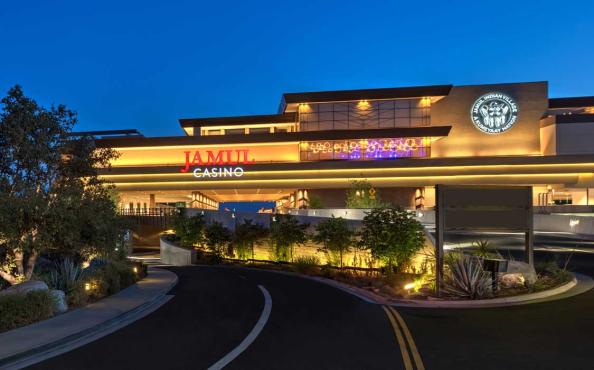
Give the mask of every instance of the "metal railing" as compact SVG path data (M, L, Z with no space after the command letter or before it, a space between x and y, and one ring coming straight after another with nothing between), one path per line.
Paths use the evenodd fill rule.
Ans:
M122 208L118 210L118 214L125 216L170 216L177 215L180 211L176 208Z
M167 227L175 216L179 214L179 210L176 208L129 208L125 209L123 208L118 211L120 215L132 220L136 224L160 226L161 227Z

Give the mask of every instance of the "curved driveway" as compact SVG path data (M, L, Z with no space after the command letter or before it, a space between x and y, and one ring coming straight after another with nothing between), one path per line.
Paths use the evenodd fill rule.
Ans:
M95 342L32 367L38 369L206 369L236 347L252 330L262 311L264 299L257 285L262 284L272 296L272 312L268 321L255 341L224 369L404 369L403 358L390 322L381 306L366 303L344 292L314 281L269 272L220 267L186 267L170 269L179 275L179 284L172 292L175 296L171 301L147 317ZM515 307L466 310L404 309L398 310L408 325L427 369L592 369L594 349L594 291L568 299ZM580 254L573 257L572 264L577 271L594 275L594 254Z
M264 303L263 296L257 286L261 284L269 291L272 298L272 312L263 330L254 343L224 369L404 369L402 358L389 320L381 306L366 303L342 291L310 280L268 272L219 267L182 267L169 269L179 275L179 282L172 292L175 297L152 314L112 334L80 348L33 366L35 369L206 369L236 347L250 332L261 314Z

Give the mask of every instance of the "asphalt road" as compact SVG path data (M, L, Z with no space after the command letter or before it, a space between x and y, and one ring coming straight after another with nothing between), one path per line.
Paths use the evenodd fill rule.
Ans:
M171 301L150 315L106 337L75 350L31 367L37 369L206 369L235 348L251 331L262 312L264 300L258 285L265 286L272 298L272 311L268 321L255 341L224 369L405 369L401 348L411 347L405 337L401 347L391 322L382 306L370 304L334 288L309 280L267 272L215 267L170 268L181 277L179 284L172 292L175 296ZM411 333L426 369L590 369L594 367L594 290L584 294L563 300L505 308L464 310L398 309ZM571 269L594 276L594 253L573 253L569 265ZM557 248L546 248L550 241L540 240L536 259L559 257L562 261L569 254L554 252ZM512 237L504 235L494 243L498 247L509 246L517 254ZM462 243L476 236L457 236ZM412 351L406 350L415 369Z
M351 295L323 284L295 277L265 272L213 267L170 268L179 276L179 282L172 292L176 296L152 314L112 334L80 348L30 367L38 369L206 369L238 345L250 332L261 314L264 302L263 296L256 285L261 284L269 291L272 298L272 312L264 329L252 345L229 365L225 369L404 369L402 360L391 325L382 307L366 303Z

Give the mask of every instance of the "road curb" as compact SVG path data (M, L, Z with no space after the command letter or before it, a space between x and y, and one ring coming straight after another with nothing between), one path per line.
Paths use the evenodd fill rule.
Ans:
M459 301L437 300L439 299L425 301L419 300L389 300L388 305L395 307L406 308L433 308L456 309L471 309L488 308L507 307L540 303L568 298L585 292L591 289L594 285L591 278L585 275L579 274L574 274L574 278L569 282L565 284L545 291L509 297L496 298L480 300ZM582 285L592 285L586 290L576 288L583 288ZM575 289L574 293L570 292Z
M464 309L506 307L538 303L568 298L577 295L581 294L594 288L594 280L586 275L576 273L572 273L574 277L571 281L565 284L545 291L520 295L511 297L486 299L484 300L452 301L437 299L430 300L394 299L387 298L362 288L356 287L334 280L321 277L305 275L288 271L263 269L245 266L224 266L227 267L247 269L257 271L264 271L299 277L319 282L341 290L355 296L360 299L368 303L405 308L433 308Z
M178 276L170 271L160 269L160 271L167 271L174 278L169 282L148 300L135 307L116 316L78 332L26 350L0 359L0 369L19 369L58 355L76 348L100 338L113 332L151 313L160 307L173 297L167 294L178 282ZM128 287L122 291L109 297L114 297L131 287ZM149 272L154 271L152 267L149 267ZM23 329L28 327L14 329L16 330ZM44 321L52 320L52 318Z

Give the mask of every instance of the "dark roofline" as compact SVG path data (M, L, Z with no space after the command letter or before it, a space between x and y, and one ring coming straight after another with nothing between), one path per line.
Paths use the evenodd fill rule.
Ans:
M564 115L558 115L554 116L555 118L555 123L561 124L566 123L594 123L594 114L566 114Z
M297 119L296 113L283 113L285 114L261 115L237 116L223 117L199 118L179 119L181 127L204 127L211 126L234 125L264 124L269 123L295 123Z
M549 108L552 109L573 108L577 108L590 107L594 106L594 96L585 96L581 97L575 97L557 98L553 98L549 99Z
M284 112L288 104L305 103L316 103L338 101L373 100L422 97L429 96L444 96L448 95L453 85L434 85L430 86L405 87L393 88L364 89L354 90L344 90L332 91L310 92L288 93L283 94L279 112Z
M183 145L204 145L237 144L265 143L270 142L274 143L300 141L335 140L381 138L424 137L443 137L449 134L452 126L426 126L424 127L411 127L380 129L312 131L289 133L274 133L239 135L188 136L164 137L119 137L100 139L96 140L97 146L106 148Z
M120 130L107 130L89 131L85 131L73 132L69 133L69 136L123 136L127 136L144 137L144 135L135 129L124 129Z

